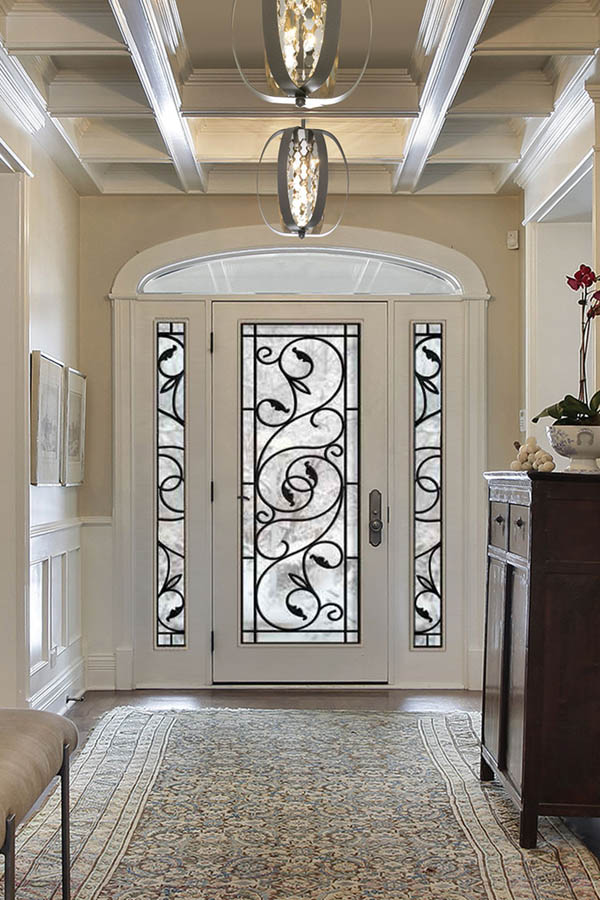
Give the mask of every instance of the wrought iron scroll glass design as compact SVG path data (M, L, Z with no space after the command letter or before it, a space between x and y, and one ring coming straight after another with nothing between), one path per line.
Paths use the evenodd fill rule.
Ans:
M186 643L185 597L186 589L185 566L185 545L186 541L185 512L186 426L185 422L186 400L185 372L186 368L186 323L170 321L156 323L156 590L156 643L158 647L183 647Z
M241 326L241 481L242 595L241 638L243 643L323 642L332 643L356 643L360 640L359 609L359 504L359 386L360 326L356 324L278 324L245 324Z
M413 648L441 648L444 644L443 563L443 464L444 368L443 325L438 323L413 323L413 495L412 532L413 554Z

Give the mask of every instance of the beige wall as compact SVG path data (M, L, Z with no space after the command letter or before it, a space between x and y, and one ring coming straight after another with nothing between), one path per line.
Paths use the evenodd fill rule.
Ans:
M29 163L34 175L28 185L29 237L28 248L30 303L30 345L32 350L41 350L77 369L79 361L79 197L50 159L33 141ZM71 518L77 515L77 488L47 487L30 487L32 525Z
M80 365L88 375L87 466L86 483L81 490L81 515L111 515L111 310L106 298L116 273L135 253L162 242L205 230L256 224L259 220L254 197L86 197L81 199ZM398 197L359 197L351 199L343 224L406 233L451 246L471 257L484 272L493 299L489 312L489 468L505 468L512 457L512 441L519 437L518 412L523 403L521 386L522 360L521 252L506 250L506 230L517 228L523 216L520 197Z

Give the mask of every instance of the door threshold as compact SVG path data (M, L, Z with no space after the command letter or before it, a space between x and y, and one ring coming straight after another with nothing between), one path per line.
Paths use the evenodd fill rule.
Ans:
M315 690L354 690L358 689L363 690L390 688L390 682L331 682L327 683L317 682L290 683L288 682L257 682L247 683L225 682L216 682L209 686L213 689L242 690L262 689L283 690L281 689L300 691L309 688Z

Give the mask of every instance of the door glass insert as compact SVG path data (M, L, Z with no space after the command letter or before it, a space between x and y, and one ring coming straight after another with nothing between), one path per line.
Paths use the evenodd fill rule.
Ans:
M442 648L444 635L443 608L443 410L444 406L443 359L443 326L439 323L412 323L413 357L413 449L412 470L413 486L412 525L413 567L413 648Z
M289 324L242 324L241 329L241 580L242 584L241 643L325 642L332 643L358 643L360 639L359 593L360 540L359 455L359 406L360 324Z
M185 579L186 526L185 517L186 494L185 490L186 450L186 387L185 383L186 323L178 320L156 323L156 460L156 643L158 647L184 647L186 642L185 597L186 588Z

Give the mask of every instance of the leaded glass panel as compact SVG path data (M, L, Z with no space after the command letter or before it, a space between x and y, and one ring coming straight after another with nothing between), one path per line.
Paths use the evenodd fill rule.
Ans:
M413 323L413 452L412 467L413 489L412 522L413 572L413 648L442 648L444 643L443 598L443 436L444 399L443 326L439 323Z
M186 645L185 595L186 591L185 564L186 538L185 506L186 502L185 481L186 463L186 323L169 321L156 324L156 574L156 642L158 647L181 647Z
M241 638L243 643L319 642L356 644L360 639L359 594L360 539L359 456L359 378L360 326L356 324L244 324L241 328L241 481L242 605Z

